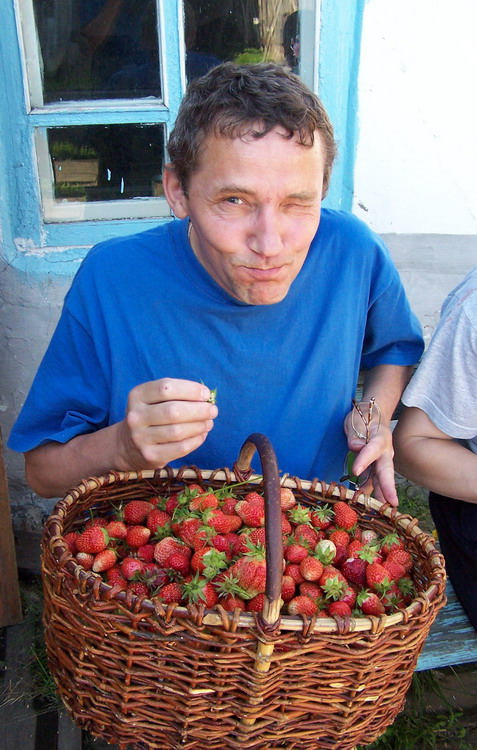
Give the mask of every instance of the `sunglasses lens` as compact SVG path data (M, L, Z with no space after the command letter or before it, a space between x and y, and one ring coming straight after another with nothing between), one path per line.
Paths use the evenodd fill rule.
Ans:
M340 479L340 483L346 481L356 488L358 488L366 484L369 479L371 470L369 466L361 475L357 476L352 473L352 467L357 454L351 451L346 455L343 467L343 475Z

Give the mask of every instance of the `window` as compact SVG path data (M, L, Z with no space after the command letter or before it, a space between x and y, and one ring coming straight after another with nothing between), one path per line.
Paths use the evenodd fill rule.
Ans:
M18 0L27 96L27 121L31 133L41 204L41 220L46 228L73 222L165 218L171 214L162 193L161 178L168 132L173 124L186 83L225 59L244 63L273 59L299 73L311 87L316 89L318 2L288 0L126 0Z

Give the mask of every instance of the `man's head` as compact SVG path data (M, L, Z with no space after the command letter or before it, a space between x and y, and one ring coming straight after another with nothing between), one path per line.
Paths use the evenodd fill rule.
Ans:
M225 63L210 70L205 76L190 83L181 104L177 118L168 143L170 161L185 194L187 194L190 175L197 169L204 140L209 134L234 138L252 134L256 138L262 137L276 128L286 131L290 139L297 138L304 146L311 146L318 132L323 150L324 164L322 197L326 195L336 151L333 129L326 112L319 98L308 89L300 78L273 63L264 63L252 65L238 65L231 63Z

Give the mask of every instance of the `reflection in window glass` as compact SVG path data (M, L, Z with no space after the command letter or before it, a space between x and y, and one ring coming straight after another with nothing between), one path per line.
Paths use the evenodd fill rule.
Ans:
M47 129L48 146L54 174L54 196L57 201L104 201L157 196L162 196L162 173L164 149L164 125L118 125L74 126Z
M211 0L184 0L185 39L186 51L186 74L188 80L194 79L221 62L230 60L240 63L249 63L267 61L274 61L287 67L294 72L300 73L299 54L300 47L299 30L299 3L294 0Z
M33 0L43 68L44 103L72 100L124 98L135 98L149 96L161 97L156 4L155 0Z

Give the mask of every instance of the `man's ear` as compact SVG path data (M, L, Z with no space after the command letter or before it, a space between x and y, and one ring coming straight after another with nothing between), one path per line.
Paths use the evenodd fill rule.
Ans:
M168 203L176 217L181 219L186 218L189 214L188 198L184 193L180 181L172 164L165 164L163 172L163 190Z

